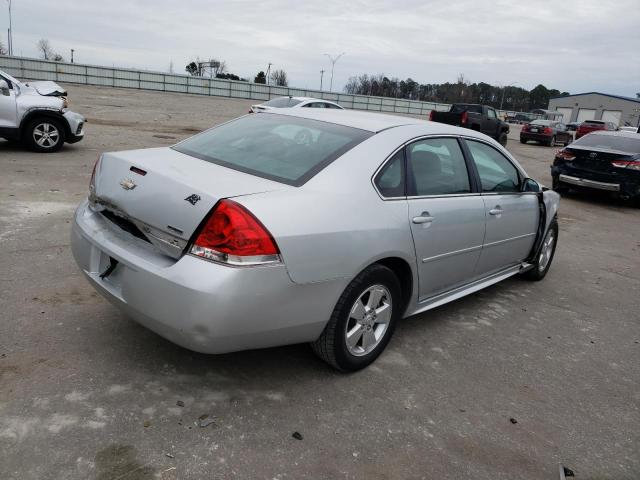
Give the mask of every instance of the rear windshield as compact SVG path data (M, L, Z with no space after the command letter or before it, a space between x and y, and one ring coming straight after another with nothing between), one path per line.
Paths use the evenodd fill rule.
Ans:
M280 98L275 98L263 103L262 105L269 106L275 108L287 108L292 107L302 102L303 101L295 99L288 97L278 97Z
M530 125L534 125L547 126L551 125L553 122L550 120L545 120L541 119L539 120L535 120L531 122L530 121Z
M596 133L591 133L584 136L572 143L571 146L599 148L609 149L632 153L640 153L640 135L636 138L631 138L626 136L608 135L604 135Z
M458 104L453 104L450 110L451 113L462 113L466 111L474 113L482 113L482 106L478 105Z
M583 123L588 125L590 124L593 125L604 125L605 123L604 121L588 120L587 120Z
M374 134L364 130L313 120L283 115L262 113L257 115L248 115L196 135L172 147L182 153L229 168L294 186L299 186L303 184L340 156Z

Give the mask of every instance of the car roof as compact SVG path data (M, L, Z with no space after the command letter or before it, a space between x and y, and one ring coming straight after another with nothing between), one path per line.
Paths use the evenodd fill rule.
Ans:
M284 108L270 111L270 114L286 115L322 121L368 131L376 133L390 128L407 125L423 125L433 131L433 133L460 133L460 131L470 132L469 130L440 123L435 122L431 122L413 117L384 114L364 111L323 109L301 109Z

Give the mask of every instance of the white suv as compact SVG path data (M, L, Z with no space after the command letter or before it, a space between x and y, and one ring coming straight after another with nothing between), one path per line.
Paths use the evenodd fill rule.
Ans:
M54 152L59 150L65 142L72 143L80 141L84 135L83 126L86 121L82 115L68 110L67 106L66 91L54 82L44 81L23 83L0 70L0 138L21 141L31 149L37 152Z

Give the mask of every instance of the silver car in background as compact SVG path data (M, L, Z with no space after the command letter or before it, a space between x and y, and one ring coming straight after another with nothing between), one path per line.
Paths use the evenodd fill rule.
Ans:
M485 135L466 129L410 118L361 112L306 109L285 109L272 113L245 116L198 134L172 147L104 153L95 166L87 199L78 206L72 228L72 250L78 265L95 288L130 317L173 342L199 352L216 353L308 342L321 358L342 371L363 369L386 348L397 321L457 299L519 273L538 281L547 274L556 248L558 194L539 186L504 148Z
M251 106L248 113L259 113L285 108L312 108L344 110L344 108L335 102L311 97L300 97L287 96L283 97L277 97L260 104L256 104Z

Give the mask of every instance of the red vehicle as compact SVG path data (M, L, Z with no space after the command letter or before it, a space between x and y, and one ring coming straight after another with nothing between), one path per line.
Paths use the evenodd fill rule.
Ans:
M577 128L575 138L576 140L581 137L591 132L601 130L615 131L618 128L611 122L596 120L586 120Z

